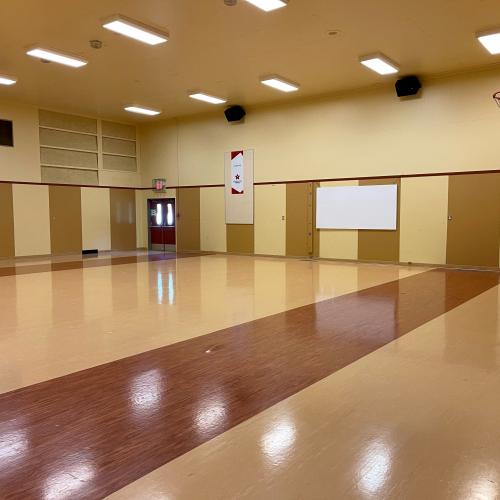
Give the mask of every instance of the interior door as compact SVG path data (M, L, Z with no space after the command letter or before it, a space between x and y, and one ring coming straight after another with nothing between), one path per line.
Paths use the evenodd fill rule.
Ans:
M499 267L499 235L500 213L500 173L480 174L452 175L449 180L447 251L447 264L495 267Z
M176 228L175 205L175 199L149 199L148 204L149 245L150 250L168 252L176 252Z

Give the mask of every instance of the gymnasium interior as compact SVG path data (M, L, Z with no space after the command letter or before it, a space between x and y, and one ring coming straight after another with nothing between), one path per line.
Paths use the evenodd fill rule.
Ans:
M324 0L2 0L0 16L0 500L496 500L500 495L500 12L497 0L420 2Z

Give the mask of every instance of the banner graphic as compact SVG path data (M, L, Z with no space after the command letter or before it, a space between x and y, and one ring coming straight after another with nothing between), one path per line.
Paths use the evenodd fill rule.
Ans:
M232 151L231 154L231 195L244 195L244 151Z

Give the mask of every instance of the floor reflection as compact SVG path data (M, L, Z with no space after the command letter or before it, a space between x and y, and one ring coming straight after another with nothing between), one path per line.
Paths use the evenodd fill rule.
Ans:
M76 496L79 492L95 475L95 470L93 462L86 457L76 454L68 457L68 463L63 463L56 472L47 477L43 490L43 500L59 500L72 498Z
M202 399L196 411L196 414L194 420L198 433L204 437L216 434L219 429L223 428L228 416L228 409L224 398L220 394L216 394L203 399Z
M294 446L296 439L296 428L293 422L287 415L280 420L272 422L267 431L262 437L261 442L261 448L268 461L274 466L279 466L288 460L294 453Z
M130 386L130 399L134 413L138 413L142 416L145 412L150 413L160 408L163 396L166 391L167 384L166 377L161 369L153 369L142 373L132 379Z
M383 438L376 438L369 442L363 452L359 462L357 474L358 478L358 487L361 493L365 496L376 498L381 498L379 495L390 475L392 464L392 454L391 449Z

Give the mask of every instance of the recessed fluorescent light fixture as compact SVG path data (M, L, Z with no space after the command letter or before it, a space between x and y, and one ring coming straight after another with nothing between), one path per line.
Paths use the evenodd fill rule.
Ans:
M248 0L246 1L261 9L267 12L275 10L284 7L288 4L288 0Z
M114 32L139 41L151 45L157 45L167 42L169 37L168 33L146 25L138 21L133 20L120 15L115 15L104 22L103 27Z
M57 51L51 49L47 49L36 47L35 48L28 50L26 54L40 59L53 62L72 67L77 68L84 66L89 63L86 60L76 57Z
M227 102L227 100L206 94L202 92L195 92L191 93L188 94L190 98L202 101L213 104L223 104Z
M141 114L149 116L154 116L158 115L162 112L160 111L146 108L139 106L129 106L124 108L126 111L134 113Z
M283 92L293 92L299 90L299 84L286 80L281 77L277 76L268 76L261 79L261 83L265 85L273 88Z
M17 78L9 76L4 75L0 75L0 85L4 85L9 86L14 84L17 82Z
M377 55L365 56L360 58L361 65L362 64L373 71L374 71L381 75L386 75L398 73L399 69L397 65L384 55L378 54Z
M481 33L477 34L477 38L482 45L487 49L490 54L495 55L500 54L500 29L495 32Z

